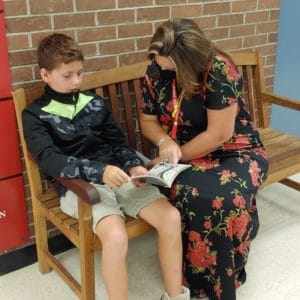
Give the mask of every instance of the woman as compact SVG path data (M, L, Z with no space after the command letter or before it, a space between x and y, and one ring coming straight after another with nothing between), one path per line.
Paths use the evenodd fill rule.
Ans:
M180 209L183 223L184 275L186 283L191 289L191 297L228 300L236 300L236 288L246 281L245 267L251 242L256 235L259 225L255 199L257 191L266 176L268 164L260 137L245 109L242 90L242 79L229 55L219 50L206 38L201 30L193 21L186 19L174 19L163 23L156 31L150 43L149 54L152 62L147 70L143 92L144 105L141 124L143 134L159 147L159 156L155 161L168 160L175 164L180 161L192 163L192 167L179 175L171 188L169 197L170 201Z

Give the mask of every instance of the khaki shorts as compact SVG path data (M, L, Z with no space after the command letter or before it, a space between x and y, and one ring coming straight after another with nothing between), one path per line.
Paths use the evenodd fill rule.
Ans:
M168 199L162 194L161 194L158 188L150 185L139 187L134 186L130 181L121 187L116 189L112 189L105 185L96 184L92 183L96 188L99 191L101 202L92 206L93 222L93 228L94 232L98 222L103 218L110 215L119 215L125 218L124 214L136 218L143 207L160 198ZM63 212L74 218L78 218L78 214L77 195L69 190L64 196L60 198L60 206Z

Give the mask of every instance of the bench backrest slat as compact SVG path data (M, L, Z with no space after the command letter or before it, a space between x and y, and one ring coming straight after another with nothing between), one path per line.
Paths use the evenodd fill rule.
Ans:
M108 91L107 98L108 98L110 102L110 106L112 111L119 126L120 127L121 127L120 116L120 112L118 102L116 87L114 84L110 84L108 87ZM105 95L103 92L103 96Z

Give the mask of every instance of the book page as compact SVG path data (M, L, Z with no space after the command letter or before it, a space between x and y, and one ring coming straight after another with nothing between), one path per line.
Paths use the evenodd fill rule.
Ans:
M170 187L177 176L180 173L184 170L191 167L191 165L187 164L178 164L174 166L170 163L162 162L152 167L154 168L150 169L148 175L133 176L132 179L139 179L143 180L147 183L149 184L160 185Z
M169 185L171 185L174 180L177 176L184 168L183 169L182 165L175 165L177 166L172 166L165 170L163 170L160 176L162 176L163 180Z
M156 165L151 169L149 171L149 175L156 176L162 178L163 178L164 174L169 170L173 168L174 167L170 164L166 163L161 163Z

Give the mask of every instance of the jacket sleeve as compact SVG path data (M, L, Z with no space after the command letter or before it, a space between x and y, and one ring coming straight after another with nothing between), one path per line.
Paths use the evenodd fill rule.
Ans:
M106 112L105 117L103 121L103 126L105 126L105 131L102 132L106 141L112 148L113 155L115 163L121 166L126 172L132 167L136 166L143 165L142 161L136 154L135 150L131 149L128 144L126 139L122 131L118 126L111 111L106 106Z
M24 135L29 152L36 161L43 172L48 176L57 176L71 178L81 178L91 182L101 182L104 169L106 165L104 163L97 161L97 162L86 159L80 159L73 156L65 155L54 143L51 137L49 130L43 121L31 110L25 109L22 115L23 121Z

